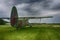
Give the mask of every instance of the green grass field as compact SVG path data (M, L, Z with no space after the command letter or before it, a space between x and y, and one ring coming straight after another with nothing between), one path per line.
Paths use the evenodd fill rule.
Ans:
M60 40L60 27L55 27L55 26L59 26L59 25L36 25L31 28L29 28L30 27L22 28L22 29L17 30L14 28L8 25L0 25L0 40ZM53 27L54 26L54 27Z

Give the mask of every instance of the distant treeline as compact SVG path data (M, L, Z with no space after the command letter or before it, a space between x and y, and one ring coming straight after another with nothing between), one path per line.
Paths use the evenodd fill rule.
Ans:
M0 25L5 25L6 23L7 22L2 19L0 19Z
M52 24L56 25L60 25L60 23L30 23L33 24L38 24L36 25L45 24L49 24L54 25Z

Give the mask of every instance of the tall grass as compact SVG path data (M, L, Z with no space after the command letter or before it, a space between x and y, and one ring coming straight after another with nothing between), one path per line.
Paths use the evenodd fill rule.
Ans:
M34 26L31 28L28 27L17 30L15 29L17 28L10 27L12 26L4 25L5 26L0 25L0 40L60 40L60 27L49 27L51 26L47 27L42 27L45 25L43 25L37 26L39 25ZM46 24L45 26L47 26Z

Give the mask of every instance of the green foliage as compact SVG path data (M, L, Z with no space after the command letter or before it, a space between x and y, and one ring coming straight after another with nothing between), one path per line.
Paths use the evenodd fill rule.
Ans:
M2 19L0 19L0 25L5 25L7 23Z

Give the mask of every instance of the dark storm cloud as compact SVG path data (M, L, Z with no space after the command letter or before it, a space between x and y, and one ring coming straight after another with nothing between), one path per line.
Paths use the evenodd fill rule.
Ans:
M54 10L60 10L60 3L56 5L51 9Z
M48 10L59 10L59 8L60 6L56 6L60 4L58 3L60 2L57 3L53 0L14 0L13 3L14 1L14 5L18 5L22 6L20 5L24 3L25 4L30 4L28 6L24 7L22 11L24 10L28 12L27 15L40 15L41 13L41 11ZM54 4L56 3L56 5Z
M15 5L16 4L25 3L29 3L40 2L45 1L43 0L14 0Z
M56 3L56 0L14 0L13 1L14 4L12 5L17 5L23 3L32 4L30 6L35 3L38 2L40 5L41 6L45 9L49 9L56 10L60 10L58 8L60 7L60 5L59 7L60 2L58 2L60 0L57 0L57 1Z
M14 1L14 5L17 5L23 3L31 4L28 6L32 6L34 3L38 2L37 3L41 5L39 6L42 6L44 8L49 8L50 4L52 1L48 0L14 0L13 3ZM38 5L37 4L37 6L38 6Z
M45 22L60 22L60 19L59 18L60 16L59 16L60 15L60 12L59 11L60 11L60 6L59 6L60 5L60 0L0 0L0 8L1 10L0 10L0 17L2 17L2 16L9 16L11 14L11 8L12 8L12 6L14 6L15 5L16 6L19 14L19 16L54 16L54 18L48 19L48 21L47 21L47 19L45 19ZM56 15L56 16L55 16ZM43 20L43 19L42 19ZM43 21L42 22L43 22Z
M37 2L41 2L45 0L14 0L14 5L16 5L24 3L28 4L30 4L23 9L24 10L28 12L27 15L31 15L31 16L35 15L39 15L38 10L34 11L34 9L30 8L34 5L36 5L33 3ZM37 4L37 6L38 6L38 5Z
M47 22L48 23L50 22L50 23L53 23L53 22L60 22L60 19L59 18L60 16L58 16L60 14L60 12L58 12L60 10L60 6L59 5L60 4L60 1L59 0L15 0L14 3L16 6L19 6L20 8L17 7L19 10L23 12L18 12L24 15L26 14L26 17L28 15L28 16L53 16L53 18L50 18L50 19L42 19L42 22L45 22L45 23ZM28 5L26 5L27 3ZM22 5L23 5L23 6ZM21 7L22 6L22 7ZM45 20L45 21L44 21Z
M25 10L30 13L27 14L29 15L38 15L38 11L36 9L36 11L31 8L32 6L32 4L31 4L24 9Z

